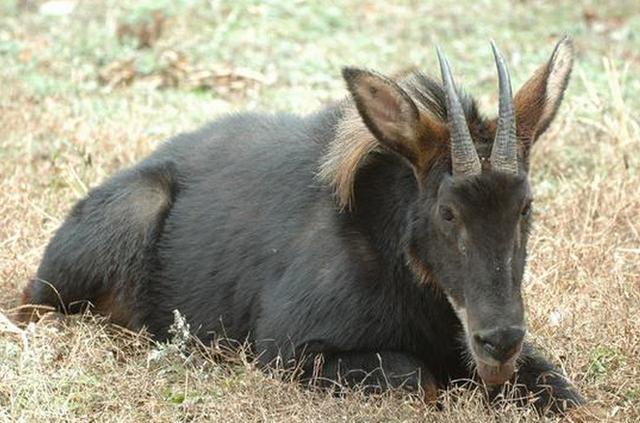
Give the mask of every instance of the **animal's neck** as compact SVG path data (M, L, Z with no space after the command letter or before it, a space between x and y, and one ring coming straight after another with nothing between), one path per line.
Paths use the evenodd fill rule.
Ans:
M420 333L422 340L417 343L407 338L407 345L402 346L412 351L418 351L432 358L434 365L443 367L443 371L457 374L458 340L449 336L462 330L459 322L445 296L441 294L434 281L425 281L408 262L411 258L406 243L411 209L418 194L418 188L411 170L399 159L386 155L373 156L367 166L363 167L356 179L355 194L355 207L351 215L353 222L368 239L382 261L383 283L380 288L384 290L388 300L393 302L393 308L398 314L411 333Z
M396 290L395 294L401 297L405 294L413 296L417 295L425 298L414 298L415 302L425 301L435 306L451 311L446 296L442 294L431 272L409 247L409 229L412 209L418 196L418 187L413 172L402 160L391 154L373 156L367 165L361 169L356 179L355 194L355 208L351 213L352 221L367 238L376 251L384 267L383 271L392 290Z
M417 186L412 171L399 159L391 155L377 155L372 157L370 163L361 169L356 179L354 192L355 208L351 214L354 222L371 243L388 265L396 267L405 265L406 261L405 252L405 241L408 224L408 213L417 194Z

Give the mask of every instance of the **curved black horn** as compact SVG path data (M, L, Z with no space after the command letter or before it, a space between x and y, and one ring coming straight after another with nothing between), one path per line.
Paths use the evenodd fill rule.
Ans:
M496 133L491 153L491 165L493 170L509 174L518 175L517 148L516 127L510 76L503 57L493 41L492 40L491 45L497 68L499 83L499 112Z
M440 66L443 83L447 105L448 125L451 137L452 172L454 177L465 177L477 175L481 173L481 166L480 161L469 131L464 113L457 94L449 66L447 60L438 46L437 48L437 54Z

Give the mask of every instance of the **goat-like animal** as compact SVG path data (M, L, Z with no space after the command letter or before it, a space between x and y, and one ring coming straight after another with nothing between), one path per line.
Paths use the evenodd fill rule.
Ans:
M305 117L286 114L239 114L219 119L200 130L171 139L142 162L113 176L76 204L48 246L36 276L24 290L24 304L48 304L66 312L79 312L87 303L119 324L136 329L146 327L158 340L166 337L175 309L185 315L195 334L204 340L225 338L249 341L265 366L277 359L303 361L303 377L363 384L378 389L401 386L432 392L456 379L478 376L491 387L511 381L542 410L560 411L583 400L556 368L525 343L525 325L521 286L532 214L528 174L530 149L554 118L568 82L573 60L572 43L566 38L558 43L551 57L513 97L507 67L498 49L492 45L499 78L499 117L490 120L480 115L473 100L456 88L446 57L438 50L442 85L417 71L394 80L368 70L346 68L343 72L351 97ZM322 368L311 368L320 361L303 359L308 356L322 356Z

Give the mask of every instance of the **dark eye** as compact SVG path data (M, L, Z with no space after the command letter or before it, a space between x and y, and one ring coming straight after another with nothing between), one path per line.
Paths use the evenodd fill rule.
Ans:
M524 217L528 217L531 213L532 205L532 201L530 200L528 200L523 207L521 211L521 215Z
M454 214L451 208L446 206L441 206L440 209L440 214L442 218L446 221L453 221L454 219Z

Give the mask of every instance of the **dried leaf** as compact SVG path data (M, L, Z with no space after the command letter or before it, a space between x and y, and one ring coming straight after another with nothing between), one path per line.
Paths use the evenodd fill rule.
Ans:
M161 36L165 23L166 17L162 12L155 10L148 15L133 22L129 23L120 23L117 28L116 33L119 42L122 43L129 39L135 40L138 49L147 48L151 48Z
M158 66L148 73L143 72L136 68L134 59L113 62L101 68L98 72L99 83L110 88L125 86L134 83L140 83L152 89L179 88L190 90L199 90L212 91L221 96L242 96L250 92L255 92L260 86L272 84L275 80L274 76L268 77L261 73L247 68L234 68L227 65L217 65L205 67L192 65L184 53L173 50L166 50L161 53L158 59Z
M106 65L98 71L98 79L101 84L105 85L109 88L113 88L131 84L137 75L133 59L128 59L130 60L116 61Z

